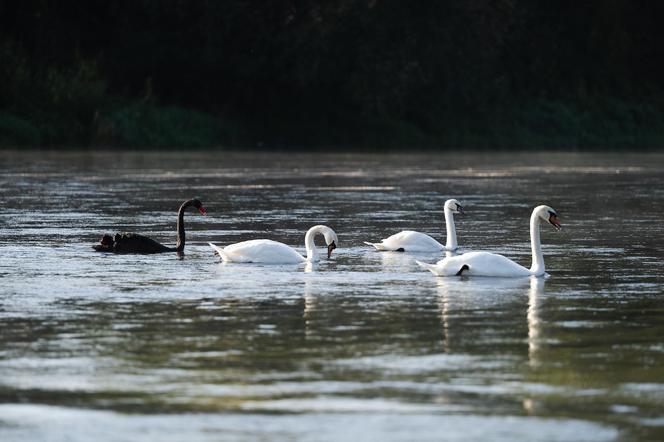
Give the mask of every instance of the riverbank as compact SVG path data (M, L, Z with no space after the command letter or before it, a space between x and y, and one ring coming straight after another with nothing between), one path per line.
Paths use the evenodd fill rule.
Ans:
M373 118L332 118L328 120L298 120L276 115L274 119L260 122L235 120L196 110L147 102L123 103L118 100L110 100L106 107L90 107L83 112L77 112L85 103L72 104L74 110L39 112L33 115L8 112L0 113L0 147L5 148L123 148L154 149L167 148L324 149L329 146L342 147L349 150L414 148L438 150L458 149L658 149L664 146L664 112L654 106L611 99L603 99L584 106L554 101L533 101L526 104L470 117L441 115L427 127L410 122Z

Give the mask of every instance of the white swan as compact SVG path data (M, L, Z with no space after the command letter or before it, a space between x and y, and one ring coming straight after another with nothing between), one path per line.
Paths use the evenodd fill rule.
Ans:
M471 252L460 255L447 257L439 261L434 265L416 261L421 267L432 272L435 276L458 276L462 274L470 276L509 277L543 276L545 272L544 262L540 240L540 223L543 219L553 225L558 230L562 229L557 214L550 206L540 205L533 210L530 220L530 228L532 255L532 267L528 269L501 255L487 252Z
M324 236L327 247L328 259L331 255L332 251L337 247L338 241L336 233L329 227L322 225L317 225L310 228L305 235L305 246L307 254L306 258L301 255L291 247L285 244L271 240L263 239L251 240L229 245L223 248L210 243L209 244L222 259L225 262L255 263L274 264L295 264L307 262L319 261L319 253L315 246L314 239L319 234Z
M434 252L446 250L451 251L458 249L453 213L464 213L462 207L456 199L448 199L444 205L444 212L447 234L446 245L444 246L430 236L416 231L403 231L384 239L379 243L363 242L366 244L374 247L380 251L420 252Z

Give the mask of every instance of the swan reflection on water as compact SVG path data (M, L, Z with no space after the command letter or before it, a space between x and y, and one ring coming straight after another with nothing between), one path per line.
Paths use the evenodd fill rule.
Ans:
M304 285L304 292L303 296L304 300L304 308L303 315L305 331L305 337L309 337L313 332L313 326L314 316L317 305L317 298L315 290L314 283L311 279L306 279ZM308 266L312 264L309 262Z
M545 278L531 277L530 281L529 296L527 316L528 328L528 350L529 366L535 367L539 365L538 356L541 339L541 322L539 309L542 297L544 293L544 286Z
M330 293L328 282L325 278L321 277L315 273L311 273L304 277L304 283L302 293L302 308L301 313L303 321L304 333L305 340L310 339L315 342L325 336L332 336L337 337L337 332L334 330L340 327L347 318L345 310L339 308L339 304L340 300L338 295Z
M545 277L532 277L526 278L436 278L438 294L438 301L443 332L443 346L446 352L454 352L456 344L466 337L469 330L484 333L483 329L472 328L464 319L474 311L494 309L501 306L503 310L509 310L508 304L523 304L526 315L529 366L534 366L538 365L537 356L541 333L540 329L539 304L544 291ZM461 319L463 323L453 324Z

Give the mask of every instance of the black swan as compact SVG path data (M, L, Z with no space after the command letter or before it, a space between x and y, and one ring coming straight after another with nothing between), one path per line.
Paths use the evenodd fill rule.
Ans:
M177 243L175 248L165 246L145 236L131 233L117 233L113 236L104 234L99 244L92 246L94 250L102 252L123 253L131 253L148 254L168 252L183 252L185 245L184 212L188 207L192 206L196 208L201 214L205 215L206 211L199 199L191 199L184 202L180 207L178 212L177 231Z

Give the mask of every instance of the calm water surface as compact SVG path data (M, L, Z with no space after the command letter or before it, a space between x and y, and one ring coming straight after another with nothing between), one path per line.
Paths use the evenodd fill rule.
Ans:
M309 441L374 440L461 440L595 441L664 439L664 155L531 154L351 155L176 153L2 153L0 168L0 441L91 441L144 440L164 441L269 440ZM558 209L565 230L541 229L548 279L518 280L438 278L417 268L415 259L433 262L440 256L376 252L363 245L404 229L422 230L445 242L442 203L451 196L461 200L467 215L456 217L459 242L464 250L491 249L530 266L528 221L532 207L543 202ZM303 232L319 222L335 228L341 243L331 258L311 267L220 264L206 242L223 245L251 238L270 238L293 245L304 253ZM105 255L90 249L104 232L135 231L174 245L177 207L192 195L202 198L209 216L187 213L187 253L146 256Z

